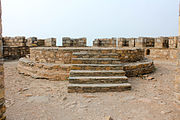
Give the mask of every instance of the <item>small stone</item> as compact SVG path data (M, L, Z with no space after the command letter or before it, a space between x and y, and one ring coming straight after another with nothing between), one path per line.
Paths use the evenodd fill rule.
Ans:
M156 79L154 77L150 77L150 76L145 79L150 80Z
M89 103L93 100L90 99L86 101L88 102Z
M23 88L22 91L26 91L30 89L27 88Z
M31 94L27 94L24 96L28 97L32 97L33 95Z
M148 75L143 75L144 78L148 77Z
M105 119L108 120L113 120L111 116L109 116Z
M84 106L80 106L80 108L87 108L89 106L85 105Z
M161 114L167 114L172 112L172 110L167 110L169 111L161 111Z
M160 98L156 97L153 98L156 100L160 100Z
M67 97L63 97L62 101L63 99L63 101L67 100Z
M159 104L164 105L165 105L167 104L163 101L159 101Z

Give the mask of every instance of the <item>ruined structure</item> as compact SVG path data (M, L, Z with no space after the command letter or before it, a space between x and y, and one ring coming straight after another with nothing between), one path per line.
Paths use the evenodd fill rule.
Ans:
M95 39L93 42L93 46L98 47L116 47L116 38L110 38L112 39L105 38L107 39Z
M43 39L39 39L36 37L25 38L24 36L19 36L15 37L2 37L3 51L3 55L4 59L17 59L23 57L24 57L30 53L30 48L35 47L55 47L56 45L56 40L55 38Z
M172 61L176 60L177 56L177 48L179 48L180 47L180 43L178 41L178 36L174 36L172 37L159 37L155 38L151 37L145 37L133 38L129 38L105 39L101 40L103 41L103 43L102 45L100 41L99 43L99 39L94 40L93 45L95 47L101 46L99 45L100 43L102 47L103 46L110 47L127 48L140 48L145 49L145 56L152 59L161 59L174 60ZM113 39L113 43L112 41ZM110 41L112 42L109 42ZM112 43L114 44L111 44Z
M63 47L38 47L30 48L30 55L25 58L20 58L18 66L18 71L23 74L31 76L35 78L45 78L51 80L69 80L70 84L68 87L68 92L97 92L114 91L118 91L128 90L132 87L128 82L127 77L143 75L154 71L154 65L152 61L145 58L145 56L149 58L158 59L170 59L172 60L177 58L177 49L179 45L178 37L162 37L154 38L150 37L128 38L124 38L100 39L96 39L93 43L94 47L86 47L86 38L73 39L65 37L67 38L63 38Z
M178 104L179 110L180 108L180 50L178 50L178 54L177 67L175 81L175 89L176 103Z
M130 49L109 48L79 47L80 48L72 47L37 47L30 49L30 56L25 58L20 58L18 66L18 71L23 74L31 76L35 78L45 78L51 80L69 80L70 84L68 87L68 92L90 92L121 91L128 90L132 87L128 82L128 77L132 76L136 76L153 72L154 70L154 65L152 61L144 58L144 50L136 48Z
M2 14L1 9L1 0L0 1L0 120L4 120L7 118L4 116L5 110L6 112L5 101L5 94L4 79L4 75L3 60L3 50L2 52L3 48L2 35L2 25L1 21L2 23L1 16L1 12Z
M74 39L67 37L66 37L62 38L62 40L63 44L62 42L63 46L64 47L86 47L87 39L85 38L80 38Z
M118 38L118 47L122 48L125 47L132 47L130 48L135 47L135 42L136 38Z

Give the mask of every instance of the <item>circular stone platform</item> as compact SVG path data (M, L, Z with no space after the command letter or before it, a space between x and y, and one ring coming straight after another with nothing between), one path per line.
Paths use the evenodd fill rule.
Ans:
M78 62L82 62L86 63L88 68L89 67L94 65L98 68L96 63L100 64L103 69L107 70L114 65L114 68L119 67L120 67L126 72L126 76L130 77L131 76L136 76L150 73L154 71L154 65L152 60L147 60L149 59L144 58L144 50L139 48L128 48L124 49L114 48L105 48L85 47L81 48L57 47L38 47L36 48L31 48L30 51L30 57L20 59L17 67L19 72L20 73L31 76L35 78L42 78L52 80L68 80L68 79L72 65L77 67L87 67L85 66L79 66ZM93 57L85 53L87 52L91 52L95 58L90 58ZM89 59L82 59L85 61L81 61L83 60L75 57L80 57L89 58ZM95 59L90 61L95 63L91 64L93 63L88 64L90 59L91 59ZM72 58L77 60L74 62L76 63L72 63ZM107 58L109 54L111 58ZM101 56L101 59L98 58Z

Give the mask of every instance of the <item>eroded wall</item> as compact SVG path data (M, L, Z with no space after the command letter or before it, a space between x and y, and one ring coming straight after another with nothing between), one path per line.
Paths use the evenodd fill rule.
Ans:
M178 55L177 64L176 74L175 81L175 92L176 102L178 106L179 110L180 108L180 49L178 49L178 52L177 57Z
M6 116L5 118L4 114L6 110L5 103L5 94L4 79L4 75L3 60L3 49L2 34L2 24L1 20L2 22L1 15L2 11L1 10L1 0L0 1L0 120L5 120Z
M23 36L20 36L16 37L2 37L3 51L3 58L6 59L17 59L23 57L24 57L30 53L30 48L33 47L55 47L56 45L56 38L40 39L39 39L36 37L32 37L26 38Z
M93 42L93 46L96 47L116 47L116 38L112 38L108 39L110 38L107 38L103 39L95 39Z

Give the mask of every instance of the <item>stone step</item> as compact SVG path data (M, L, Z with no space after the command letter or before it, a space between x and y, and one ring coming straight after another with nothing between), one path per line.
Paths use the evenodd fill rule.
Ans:
M94 48L93 46L93 49L85 49L87 48L82 49L79 51L76 52L84 53L97 54L103 54L112 53L116 53L116 49L112 48Z
M71 70L123 70L123 66L120 64L72 64L72 66Z
M131 90L131 84L127 83L122 83L124 84L69 84L68 87L68 92L71 93L76 93L74 92L81 93L88 93L103 92L120 92L128 90Z
M122 83L126 83L128 82L128 78L125 76L108 76L104 77L100 76L87 76L89 77L85 76L78 76L76 77L69 77L69 83L80 84L98 84L96 83L100 84L101 82L101 84L106 83L110 83L112 84L119 83L117 84Z
M118 55L115 53L102 53L104 54L99 53L95 53L83 52L75 52L77 53L73 53L73 58L118 58Z
M119 59L111 58L72 58L72 64L120 64L121 63Z
M96 71L92 70L72 70L70 71L70 75L71 77L80 76L125 76L125 71L121 70L100 70Z

